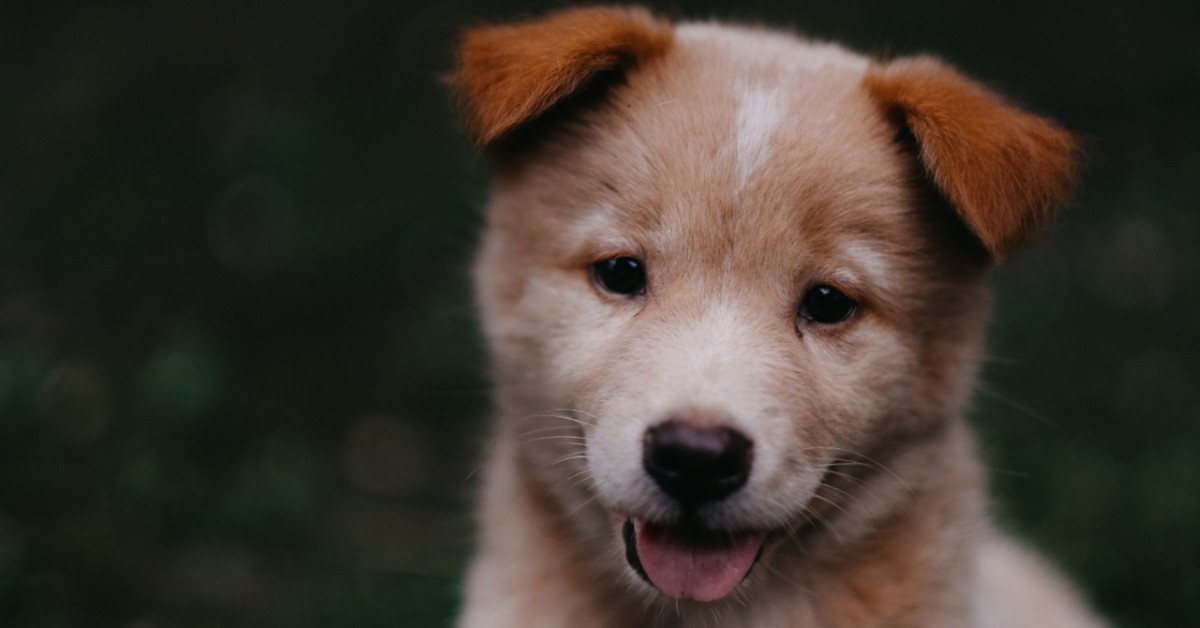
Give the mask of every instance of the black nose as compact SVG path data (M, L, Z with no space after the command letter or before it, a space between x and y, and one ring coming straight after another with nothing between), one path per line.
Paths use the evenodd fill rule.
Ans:
M663 491L687 508L722 499L741 488L747 482L752 458L752 441L739 432L727 427L697 427L680 421L672 420L647 429L644 438L643 463L646 470Z

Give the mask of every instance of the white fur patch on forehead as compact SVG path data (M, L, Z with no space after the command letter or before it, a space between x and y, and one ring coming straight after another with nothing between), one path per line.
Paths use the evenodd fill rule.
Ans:
M844 263L863 275L863 279L885 288L892 272L892 262L884 251L879 250L877 245L864 242L851 241L841 245L840 250L844 258Z
M556 239L573 253L596 257L618 254L636 255L640 256L645 254L642 245L632 238L627 225L622 219L624 214L620 208L608 202L598 202L579 209L566 224L561 237ZM587 250L578 250L582 247Z
M770 158L772 151L772 140L783 117L783 108L778 90L767 88L761 85L749 85L741 89L735 124L736 130L736 155L739 178L738 189L744 187L750 179Z

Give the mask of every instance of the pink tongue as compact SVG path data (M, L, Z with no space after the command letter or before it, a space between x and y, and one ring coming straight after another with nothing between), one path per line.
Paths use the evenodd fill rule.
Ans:
M637 554L642 567L653 584L665 594L681 599L691 599L704 602L716 600L726 596L741 582L753 564L765 538L762 532L694 534L682 534L669 528L646 524L635 519L634 524Z

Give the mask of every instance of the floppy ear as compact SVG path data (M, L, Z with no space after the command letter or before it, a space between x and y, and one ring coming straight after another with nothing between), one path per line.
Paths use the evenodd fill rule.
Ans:
M1024 245L1048 222L1054 208L1066 200L1075 171L1076 145L1071 135L1046 119L1022 111L938 61L926 56L873 65L866 75L864 86L890 117L908 128L917 143L919 160L927 176L996 260Z
M549 110L554 105L586 88L600 73L623 70L664 53L673 41L673 27L642 8L581 8L562 11L540 19L508 25L474 28L465 33L458 54L458 69L451 79L459 94L471 134L478 145L486 147Z

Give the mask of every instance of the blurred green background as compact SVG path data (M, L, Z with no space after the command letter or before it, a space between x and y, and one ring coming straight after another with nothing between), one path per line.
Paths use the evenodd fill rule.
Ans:
M487 180L487 166L458 134L439 75L447 71L454 34L465 25L561 7L561 2L246 0L92 2L6 0L0 6L0 625L8 627L445 626L453 615L459 577L471 543L469 501L488 406L466 272ZM1040 248L1016 256L997 272L998 306L989 361L973 414L993 473L996 509L1004 525L1064 566L1099 607L1123 626L1200 626L1200 79L1200 2L798 2L747 0L654 5L671 16L735 18L784 25L880 54L932 51L1086 137L1090 159L1077 200Z

